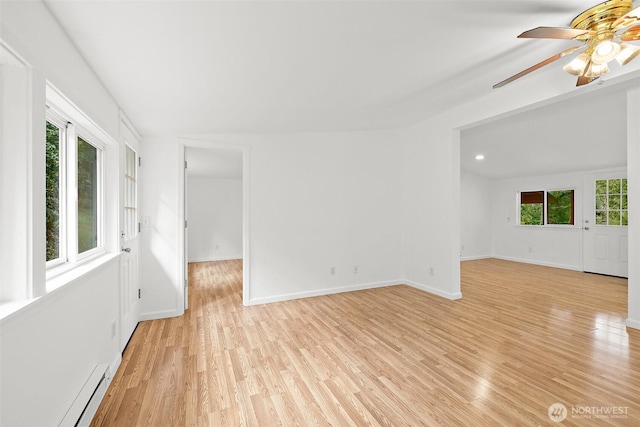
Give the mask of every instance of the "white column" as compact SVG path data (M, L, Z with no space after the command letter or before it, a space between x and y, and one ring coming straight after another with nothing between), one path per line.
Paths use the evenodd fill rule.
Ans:
M628 313L627 326L640 330L640 261L640 214L640 88L635 88L627 91L627 154L629 219L628 233L629 239L629 248L628 307Z
M44 161L44 117L45 113L43 81L41 76L31 70L6 48L0 47L1 120L0 125L1 142L0 149L0 245L0 301L17 301L43 295L45 286L45 258Z

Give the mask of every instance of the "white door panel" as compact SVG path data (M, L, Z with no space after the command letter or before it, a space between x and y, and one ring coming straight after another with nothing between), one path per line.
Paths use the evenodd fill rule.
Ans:
M583 267L583 271L623 277L628 277L628 248L627 225L628 212L627 207L626 171L617 171L585 175L584 182Z
M120 319L120 350L124 350L139 321L140 306L139 275L139 252L138 235L139 231L138 220L138 172L139 160L138 151L139 143L136 136L123 121L122 126L124 136L123 171L123 199L121 219L122 228L121 235L122 252L121 259Z

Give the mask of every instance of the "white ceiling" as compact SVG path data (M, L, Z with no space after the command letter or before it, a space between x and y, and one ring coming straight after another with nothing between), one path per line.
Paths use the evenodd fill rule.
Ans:
M226 133L311 132L390 128L410 125L446 109L491 93L492 85L576 43L557 40L523 40L515 37L523 31L539 26L568 26L573 17L599 1L576 0L444 1L415 0L291 1L140 0L44 1L128 117L143 135L189 135ZM463 168L492 177L525 170L522 162L504 162L510 152L532 164L533 158L553 169L549 148L562 147L568 153L595 160L619 153L620 148L586 152L580 142L593 141L593 109L576 97L566 104L493 123L464 133L463 156L480 147L488 155L483 171L463 157ZM573 88L576 79L560 70L570 59L562 59L515 82L524 90L551 77ZM609 78L640 67L631 64L622 70L615 64ZM617 123L618 127L621 118L613 113L606 123ZM609 134L598 137L598 141L618 141ZM621 100L607 99L614 105Z
M602 169L626 165L627 136L626 119L626 94L623 86L613 90L599 90L571 99L538 108L466 130L461 133L461 170L491 179L500 179ZM477 154L485 154L485 160L474 160Z

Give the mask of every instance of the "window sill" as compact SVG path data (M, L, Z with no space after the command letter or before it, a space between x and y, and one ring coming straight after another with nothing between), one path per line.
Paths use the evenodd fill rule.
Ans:
M46 289L47 293L54 291L96 269L118 256L121 253L105 253L103 252L90 258L86 259L79 263L57 267L47 272L47 278Z
M579 230L583 228L581 226L571 225L527 225L515 224L514 227L519 228L525 229L540 230Z
M54 277L47 280L46 287L46 294L42 296L34 298L15 301L0 302L0 326L4 327L6 322L18 315L34 309L41 305L42 299L47 300L49 295L56 294L63 289L68 284L102 267L119 256L120 252L115 253L104 253L75 267L62 272Z

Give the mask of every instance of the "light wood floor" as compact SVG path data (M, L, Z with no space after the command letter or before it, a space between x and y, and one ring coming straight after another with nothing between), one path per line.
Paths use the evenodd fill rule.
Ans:
M627 292L626 280L490 259L462 263L462 301L449 301L404 285L249 307L241 306L241 261L190 264L190 309L180 318L141 322L124 354L123 361L95 417L93 426L275 426L348 425L435 426L640 425L640 331L625 328ZM553 423L546 413L550 405L557 402L566 405L569 417L561 424ZM601 411L626 411L626 418L584 418L593 407ZM581 419L571 412L581 410Z

